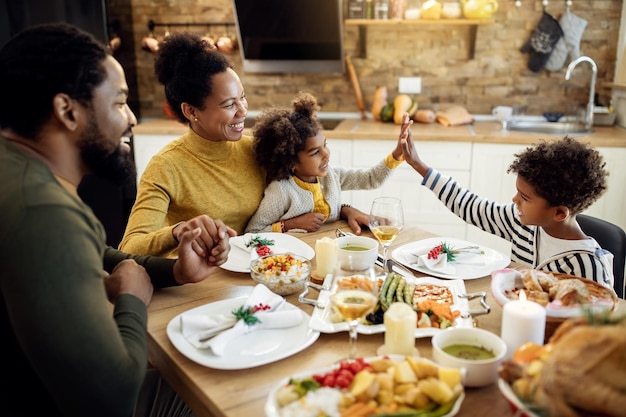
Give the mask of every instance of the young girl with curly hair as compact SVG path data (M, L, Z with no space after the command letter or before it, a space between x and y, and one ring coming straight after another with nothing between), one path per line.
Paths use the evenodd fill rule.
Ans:
M595 240L584 233L575 217L598 199L607 190L605 163L600 153L589 145L568 137L552 141L541 141L517 154L506 172L517 174L516 185L517 191L510 203L497 203L481 197L462 187L453 179L438 172L420 159L412 139L408 114L404 114L403 123L403 154L406 161L423 177L422 184L427 187L456 215L468 223L511 242L511 259L529 268L568 274L591 279L613 290L613 255L601 248Z
M307 92L300 92L292 102L293 110L278 108L272 108L259 115L253 129L255 158L258 164L265 169L267 186L262 200L256 212L247 224L246 232L285 232L291 230L312 232L318 230L322 224L340 219L342 190L361 190L378 188L390 177L392 170L402 163L402 151L399 140L394 150L378 164L368 169L352 169L329 166L330 153L322 126L317 117L317 112L320 108L315 97Z

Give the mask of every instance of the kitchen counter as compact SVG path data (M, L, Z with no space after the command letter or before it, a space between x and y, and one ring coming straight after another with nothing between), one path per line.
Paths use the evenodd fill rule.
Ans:
M426 140L431 141L491 143L506 144L533 144L540 138L548 139L553 136L547 134L502 130L498 121L476 121L470 125L446 127L437 123L429 124L415 123L412 128L413 136L416 141ZM374 140L388 139L395 140L399 132L399 126L392 123L384 123L368 119L344 119L334 130L326 130L325 134L328 139L351 139ZM593 132L585 134L573 134L569 136L589 141L593 146L612 147L626 147L626 129L616 126L595 126ZM187 126L173 120L165 118L159 118L143 121L134 128L134 134L156 135L183 135L187 130ZM251 136L251 130L246 128L245 133Z

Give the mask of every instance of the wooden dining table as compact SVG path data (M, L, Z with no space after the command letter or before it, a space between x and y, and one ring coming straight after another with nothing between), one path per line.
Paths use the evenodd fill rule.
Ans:
M148 313L149 359L178 394L186 401L198 417L234 417L265 416L264 407L270 391L283 379L295 374L326 368L346 356L349 348L347 332L322 333L312 345L289 357L268 364L247 369L233 370L212 369L192 361L179 352L168 337L167 326L174 317L193 308L225 299L247 296L256 284L248 274L220 269L201 283L168 288L155 291ZM512 415L508 404L495 383L481 388L465 388L466 395L457 416L503 416ZM486 301L490 308L490 313L473 318L475 326L500 334L502 310L491 295L489 288L491 279L490 275L464 281L467 292L487 292ZM316 240L325 236L335 237L336 230L351 231L347 223L340 221L324 225L319 231L311 233L289 233L314 247ZM384 333L362 335L358 336L358 355L364 357L377 356L377 350L384 342ZM406 227L393 243L390 250L408 243L437 236L429 232L415 227ZM421 356L431 359L431 337L416 338L416 346ZM289 302L311 315L315 306L298 302L298 293L286 297ZM478 300L470 301L470 308L481 309ZM362 235L373 236L366 229ZM622 299L619 308L626 310ZM416 278L424 275L414 271Z

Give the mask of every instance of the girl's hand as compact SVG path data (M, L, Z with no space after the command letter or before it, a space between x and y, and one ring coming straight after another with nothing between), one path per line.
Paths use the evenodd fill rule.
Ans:
M319 230L324 223L325 217L320 213L311 212L301 215L285 221L285 231L293 229L300 229L305 230L308 232L313 232Z
M402 145L402 141L406 139L410 133L410 127L413 123L409 116L407 112L403 113L401 127L396 147L392 153L392 155L396 161L404 160L404 157Z

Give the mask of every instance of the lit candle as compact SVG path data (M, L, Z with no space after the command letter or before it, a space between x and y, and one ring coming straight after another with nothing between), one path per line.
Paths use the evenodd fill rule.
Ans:
M543 346L546 320L546 313L545 308L537 303L527 300L526 295L524 291L520 291L519 300L508 302L503 307L501 335L507 346L506 360L512 358L514 351L521 345L526 342L532 342Z
M384 354L396 354L410 356L415 355L415 332L417 325L417 314L409 304L397 302L393 302L384 314L385 335L384 336Z

